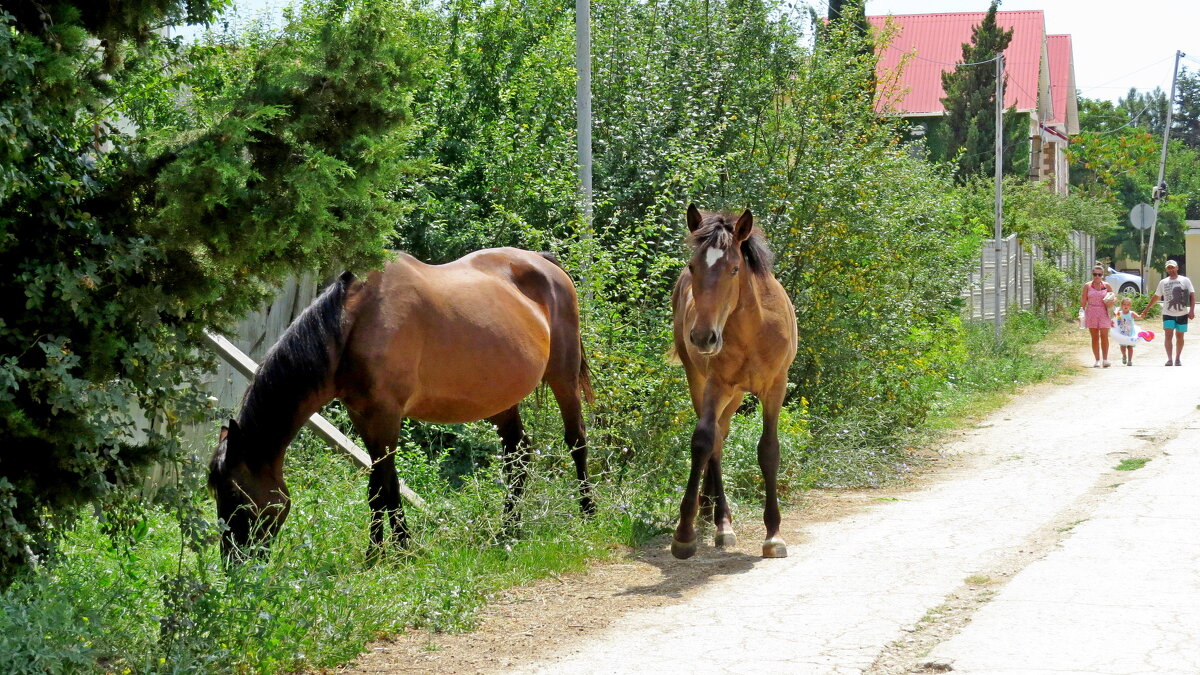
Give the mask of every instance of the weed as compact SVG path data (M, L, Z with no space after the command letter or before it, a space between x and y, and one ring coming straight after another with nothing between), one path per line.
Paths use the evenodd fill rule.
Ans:
M950 608L948 604L944 603L927 610L925 614L918 622L919 624L930 623L938 620L948 612Z
M975 575L971 575L964 579L965 583L971 586L982 586L990 584L995 581L987 575L977 574Z
M1139 469L1145 466L1150 460L1149 458L1125 458L1113 469L1120 471L1131 471Z

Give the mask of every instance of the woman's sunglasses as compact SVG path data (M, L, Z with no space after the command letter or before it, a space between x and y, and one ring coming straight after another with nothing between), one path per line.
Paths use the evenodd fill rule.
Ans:
M1101 273L1095 273L1094 271L1093 276L1096 277L1100 277L1104 275Z

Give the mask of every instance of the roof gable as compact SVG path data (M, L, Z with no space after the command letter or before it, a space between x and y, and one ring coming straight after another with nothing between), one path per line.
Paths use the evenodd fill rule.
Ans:
M1052 109L1047 123L1064 125L1068 134L1078 133L1078 115L1076 91L1073 68L1073 49L1070 35L1051 35L1046 37L1050 74Z
M970 42L973 29L983 21L986 12L952 13L872 16L867 19L874 28L881 30L889 19L895 22L898 30L891 43L881 54L877 69L881 80L897 70L905 56L909 55L895 93L880 101L880 107L916 115L945 113L941 75L962 59L962 44ZM1013 29L1013 38L1005 52L1005 69L1007 76L1004 100L1005 107L1014 107L1021 111L1037 111L1045 45L1044 15L1041 10L997 12L997 24L1003 29Z

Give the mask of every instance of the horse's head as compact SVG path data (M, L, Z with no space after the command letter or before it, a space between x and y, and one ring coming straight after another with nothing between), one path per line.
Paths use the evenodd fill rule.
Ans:
M743 268L746 264L742 244L750 238L753 230L753 214L746 209L735 222L728 216L716 213L703 213L693 204L688 207L687 220L693 252L688 268L691 275L691 291L694 304L694 322L688 327L688 339L698 352L707 355L717 354L723 346L723 331L727 318L739 302Z
M216 501L217 515L227 525L221 540L221 551L226 558L239 558L258 550L274 536L286 517L290 507L289 493L282 477L282 467L276 463L248 461L248 448L252 441L238 425L236 421L231 419L228 426L221 428L218 445L209 465L208 486Z

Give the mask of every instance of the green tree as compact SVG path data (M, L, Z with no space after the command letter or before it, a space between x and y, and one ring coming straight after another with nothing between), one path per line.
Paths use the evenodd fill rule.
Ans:
M1185 68L1178 77L1176 107L1174 118L1174 127L1172 134L1190 148L1200 149L1200 73L1191 73Z
M202 347L202 330L229 326L292 270L365 266L378 261L398 213L391 196L403 168L395 136L402 130L417 55L399 35L404 13L387 2L310 2L272 43L187 51L153 31L160 25L211 19L220 3L203 0L115 0L100 4L62 1L17 4L17 11L0 13L0 293L9 300L0 311L0 525L0 581L54 547L55 525L70 520L77 504L126 502L149 462L181 457L178 426L210 414L200 384L209 361ZM115 530L131 525L115 517L108 520Z
M1073 138L1067 155L1071 164L1071 183L1078 191L1110 201L1120 214L1125 214L1137 204L1151 202L1151 190L1157 179L1166 98L1159 89L1148 95L1132 90L1117 103L1080 99L1081 133ZM1170 189L1169 198L1159 206L1154 265L1161 264L1167 257L1182 252L1184 245L1185 220L1200 217L1200 151L1173 137L1168 147L1165 179ZM1100 250L1110 255L1138 258L1142 255L1143 234L1133 229L1127 218L1121 215L1117 227L1097 239ZM1157 135L1151 130L1156 124L1158 128Z
M1126 95L1118 100L1117 108L1124 111L1128 119L1131 123L1143 128L1152 135L1160 138L1166 125L1168 95L1159 88L1155 88L1152 92L1140 93L1133 87Z
M944 129L946 154L944 158L954 162L959 180L965 180L972 175L992 173L995 160L995 141L996 71L994 63L989 62L1006 49L1011 41L1013 30L1002 30L997 23L998 0L993 0L982 22L973 28L971 42L962 44L962 66L942 74L943 89L946 95L942 100L946 113ZM1004 113L1003 172L1012 172L1019 145L1026 132L1023 125L1026 121L1011 108Z

